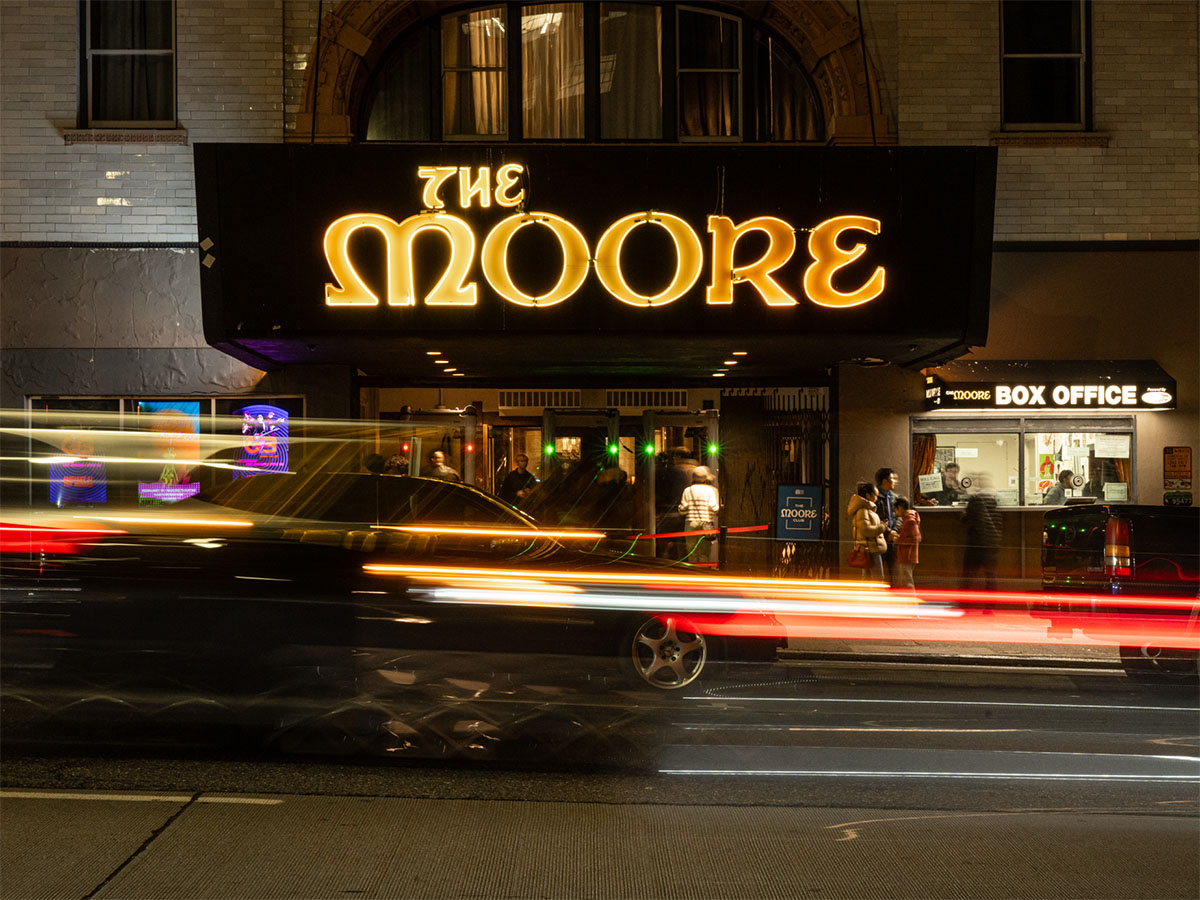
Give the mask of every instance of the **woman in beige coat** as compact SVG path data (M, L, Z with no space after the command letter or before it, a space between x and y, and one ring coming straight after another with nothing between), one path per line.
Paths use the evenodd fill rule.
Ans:
M870 564L862 571L864 580L885 581L882 559L882 554L886 552L887 546L884 534L886 527L876 512L876 501L878 497L878 489L873 483L864 482L859 484L847 507L847 512L851 516L854 546L855 549L865 549L869 556Z

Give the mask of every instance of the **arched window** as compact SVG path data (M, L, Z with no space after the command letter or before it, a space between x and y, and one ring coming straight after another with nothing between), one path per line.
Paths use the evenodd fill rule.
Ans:
M410 28L393 43L370 78L360 109L359 138L368 141L540 140L559 141L823 141L825 120L808 73L787 43L751 21L721 10L681 5L628 2L499 3L450 12Z

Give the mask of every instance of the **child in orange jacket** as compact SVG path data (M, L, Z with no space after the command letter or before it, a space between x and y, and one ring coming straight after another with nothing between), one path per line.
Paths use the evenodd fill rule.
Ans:
M897 552L893 587L906 588L914 588L913 571L918 562L918 548L922 538L920 528L920 517L908 497L899 497L894 502L897 515L901 521L899 535L896 541Z

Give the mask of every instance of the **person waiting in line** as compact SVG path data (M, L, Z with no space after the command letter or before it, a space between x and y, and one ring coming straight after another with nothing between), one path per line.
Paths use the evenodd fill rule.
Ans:
M502 482L498 495L503 500L512 505L517 505L540 480L532 472L528 471L529 457L524 454L517 454L516 459L516 468L509 472Z
M720 502L717 490L711 483L711 474L706 466L695 466L691 473L692 483L683 492L678 509L684 520L684 530L689 532L714 529L720 508ZM699 537L699 552L697 556L700 562L712 556L714 545L710 536L690 536L686 540L691 544L695 537Z
M869 563L862 571L862 579L872 581L884 581L882 558L888 547L885 536L886 526L875 510L879 494L878 489L873 483L863 482L857 485L856 492L849 501L847 512L851 518L853 543L854 549L864 550L868 555Z
M991 489L992 485L990 475L980 474L974 479L979 488L970 498L962 517L966 532L963 562L963 578L965 587L980 587L993 592L996 588L996 575L997 561L1002 532L1002 523L996 498Z
M422 468L420 472L421 477L431 478L456 483L461 483L461 478L456 470L446 464L444 453L440 450L433 450L428 457L428 465Z
M922 538L920 527L920 517L908 497L897 497L894 503L901 522L899 534L896 540L896 574L894 587L911 589L915 587L913 575L914 569L919 560L918 548Z
M1074 473L1070 470L1063 470L1058 477L1057 483L1049 489L1043 496L1043 501L1042 505L1064 505L1067 497L1067 492L1071 485L1071 481Z
M895 541L899 532L899 520L895 507L895 490L898 480L895 470L889 467L882 467L876 471L875 478L878 494L876 505L876 511L885 526L884 536L886 543L886 550L882 557L885 579L891 584L895 575L894 568L896 552Z

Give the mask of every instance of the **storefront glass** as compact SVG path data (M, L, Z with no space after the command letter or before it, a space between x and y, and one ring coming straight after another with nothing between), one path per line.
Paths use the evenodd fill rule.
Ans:
M1080 432L1035 432L1025 434L1025 492L1028 504L1058 505L1076 497L1088 497L1107 502L1127 502L1131 499L1131 434L1096 433Z
M1076 502L1130 503L1136 498L1133 479L1135 447L1133 419L1122 417L1096 420L1030 417L1018 419L917 419L913 421L912 450L912 487L915 501L925 505L962 505L975 490L994 491L1000 506L1063 505Z

